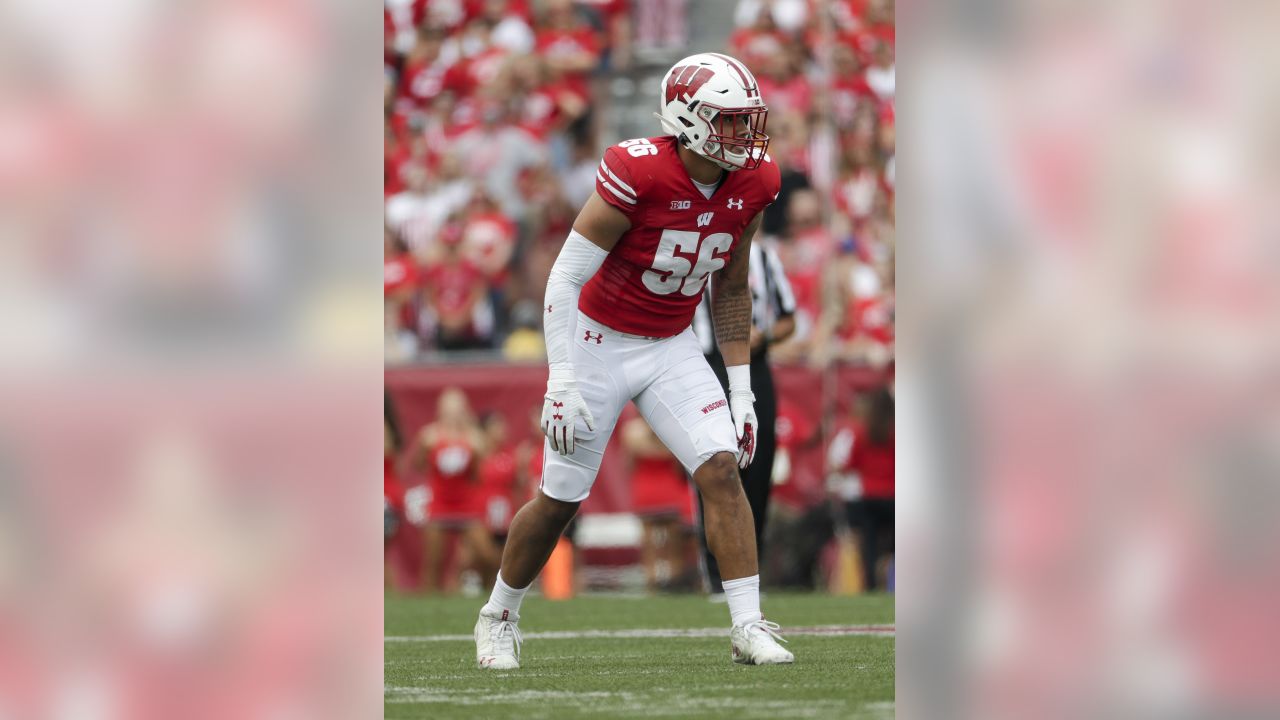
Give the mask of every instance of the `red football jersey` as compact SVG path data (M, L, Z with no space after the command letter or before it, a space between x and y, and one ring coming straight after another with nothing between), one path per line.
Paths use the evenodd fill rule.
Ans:
M623 234L598 271L582 289L579 307L587 316L620 332L649 337L671 337L689 327L710 274L724 267L750 221L777 197L781 173L769 157L755 169L729 172L709 199L705 197L689 176L678 155L674 136L628 140L607 149L597 173L596 193L631 220L631 228Z

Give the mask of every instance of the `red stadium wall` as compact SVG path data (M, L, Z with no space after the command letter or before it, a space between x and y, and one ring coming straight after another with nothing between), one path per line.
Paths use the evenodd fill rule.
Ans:
M546 378L545 364L519 365L498 363L474 365L439 365L386 369L386 388L391 395L401 432L407 444L434 416L437 397L445 389L454 385L464 390L477 413L495 411L505 414L513 443L530 436L534 431L529 416L535 407L540 409ZM779 487L778 500L803 506L822 499L823 459L831 426L849 415L855 396L884 382L884 374L864 367L838 366L822 371L803 366L782 366L774 368L780 415L786 414L793 424L792 471L788 486ZM604 457L600 475L582 511L588 513L630 511L630 493L618 437L616 432ZM402 478L406 485L414 484L419 478Z

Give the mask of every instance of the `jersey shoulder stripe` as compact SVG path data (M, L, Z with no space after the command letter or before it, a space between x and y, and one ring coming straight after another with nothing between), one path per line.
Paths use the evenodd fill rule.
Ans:
M632 186L625 182L609 168L605 160L602 160L600 167L616 187L626 192L634 198L637 193Z
M597 179L601 186L611 193L619 199L631 205L637 204L638 200L633 197L628 195L621 191L613 185L597 170Z

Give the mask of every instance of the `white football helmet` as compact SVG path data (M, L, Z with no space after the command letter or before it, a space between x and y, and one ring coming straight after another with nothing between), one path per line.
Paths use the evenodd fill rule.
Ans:
M665 131L675 136L683 145L727 170L753 169L763 162L769 139L764 130L769 110L761 98L757 81L744 64L729 56L717 53L700 53L678 61L664 77L660 93L660 110L657 114Z

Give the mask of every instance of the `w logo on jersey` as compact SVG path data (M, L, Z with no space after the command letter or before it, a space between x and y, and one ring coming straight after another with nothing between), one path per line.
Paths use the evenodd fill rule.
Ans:
M584 338L584 342L594 340L598 345L602 343L602 339L603 337L602 333L594 333L586 329Z
M744 199L741 198L737 199L729 198L727 202L727 207L730 209L734 209L739 210L743 209Z
M695 65L688 65L675 68L671 71L665 90L665 102L670 103L679 99L687 103L692 100L693 95L708 81L715 75L711 69Z
M710 224L711 221L714 214L713 212L705 212L707 213L700 214L697 218L697 227L704 227Z

